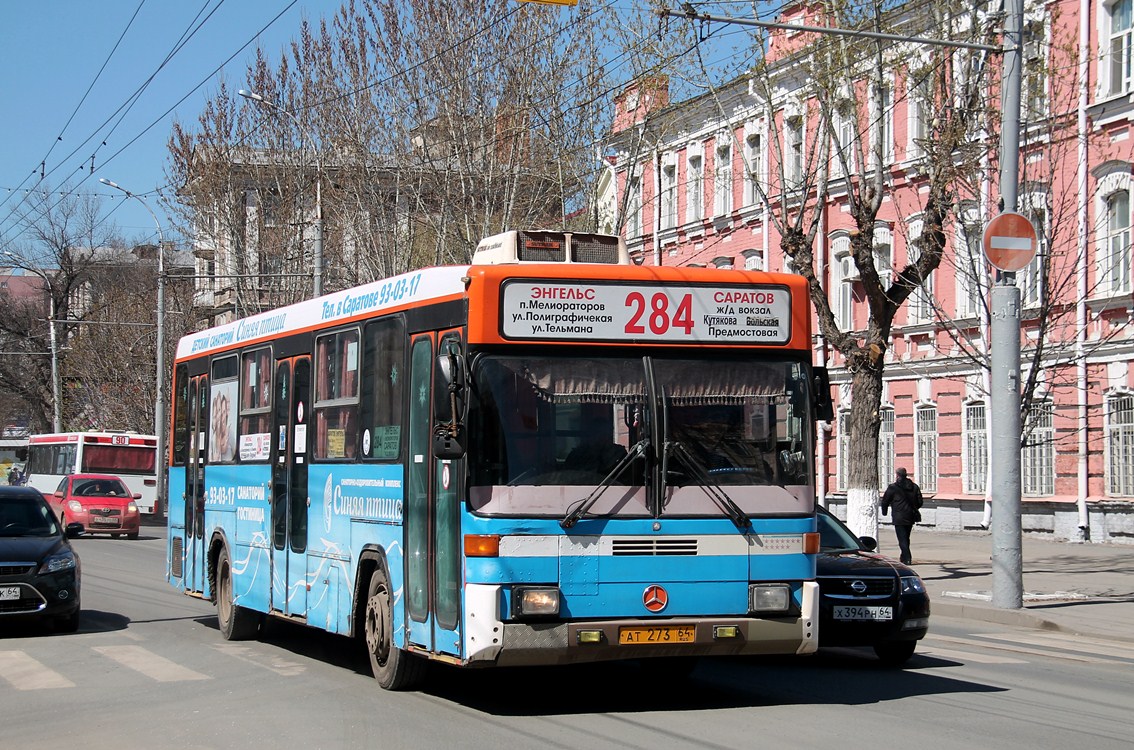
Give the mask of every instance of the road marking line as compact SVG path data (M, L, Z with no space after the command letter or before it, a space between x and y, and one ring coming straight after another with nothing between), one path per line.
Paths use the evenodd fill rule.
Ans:
M954 637L942 635L934 635L932 639L962 644L972 647L981 647L1011 652L1086 663L1111 664L1116 661L1058 652L1050 650L1020 647L1005 643L1000 643L993 641Z
M212 679L208 676L179 665L144 648L137 646L105 646L101 647L93 647L93 650L116 661L122 665L160 682L167 682Z
M33 690L75 687L74 683L21 651L0 651L0 675L15 688L19 690Z
M1063 634L1039 634L1035 635L1017 634L986 633L977 635L981 638L985 638L1047 646L1092 654L1122 658L1134 658L1134 647L1129 646L1119 643L1086 638L1079 636Z
M296 676L304 672L306 668L302 663L290 661L265 655L253 654L250 647L226 643L224 644L213 644L214 648L229 658L237 659L272 671L282 676Z
M1024 660L1008 657L991 655L937 648L920 648L915 655L930 656L965 662L973 662L987 664L1023 664L1028 662Z

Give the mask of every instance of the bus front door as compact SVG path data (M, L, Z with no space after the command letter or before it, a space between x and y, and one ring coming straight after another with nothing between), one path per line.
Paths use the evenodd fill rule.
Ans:
M207 580L206 543L203 537L205 493L204 484L207 426L209 387L208 375L195 377L190 380L188 406L189 450L185 474L184 500L185 518L185 543L183 547L184 586L187 591L206 592Z
M437 460L432 457L432 439L436 399L449 399L449 392L436 381L434 352L460 351L460 340L458 332L451 331L441 335L423 334L413 340L411 352L410 393L415 395L410 404L405 519L405 565L406 619L408 639L414 645L430 651L460 656L461 652L461 593L462 589L460 519L458 484L463 473L458 464L464 460Z
M293 616L305 616L307 611L307 595L310 585L306 577L306 557L309 507L308 486L308 427L311 374L311 359L307 355L277 360L274 387L271 526L272 530L272 610Z

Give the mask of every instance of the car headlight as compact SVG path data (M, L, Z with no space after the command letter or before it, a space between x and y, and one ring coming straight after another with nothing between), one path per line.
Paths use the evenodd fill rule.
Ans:
M514 616L552 616L559 614L560 602L560 593L557 587L539 587L519 586L512 589L513 601L512 612Z
M917 576L903 576L901 579L901 594L925 593L926 591L923 581Z
M756 614L783 613L789 611L792 601L790 588L785 584L749 584L749 612Z
M127 511L131 513L138 513L138 506L134 501L130 501L127 506Z
M84 509L82 505L79 501L71 499L73 500L68 501L67 506L71 511L80 512Z
M76 560L75 555L68 550L51 555L44 560L39 569L39 573L44 574L57 572L74 568L76 567Z

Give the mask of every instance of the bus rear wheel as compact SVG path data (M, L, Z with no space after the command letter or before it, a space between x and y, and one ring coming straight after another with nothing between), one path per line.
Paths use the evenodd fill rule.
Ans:
M382 688L389 690L404 690L412 688L422 681L426 664L423 660L397 647L393 640L393 611L391 591L388 575L383 567L379 566L373 573L369 582L365 615L365 639L373 674Z
M254 611L236 604L233 595L232 574L227 548L222 548L217 559L216 588L216 599L218 623L221 634L227 640L246 640L254 637L259 629L260 615Z

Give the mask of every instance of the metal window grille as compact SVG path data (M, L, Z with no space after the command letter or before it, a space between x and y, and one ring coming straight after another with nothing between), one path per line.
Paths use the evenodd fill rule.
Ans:
M970 494L985 494L988 471L988 439L985 403L971 403L965 405L964 412L964 473L965 491Z
M923 490L935 493L937 486L937 459L938 451L937 408L932 406L918 407L915 412L916 478Z
M1053 404L1048 400L1033 405L1028 416L1029 428L1025 433L1025 444L1022 449L1023 487L1023 494L1030 496L1049 496L1054 494L1054 428L1053 424L1054 412Z
M878 449L879 488L885 487L893 480L895 469L895 413L893 408L880 408L880 423Z
M1106 468L1107 494L1113 496L1134 496L1134 395L1124 394L1107 398L1105 414L1106 452L1107 461Z

